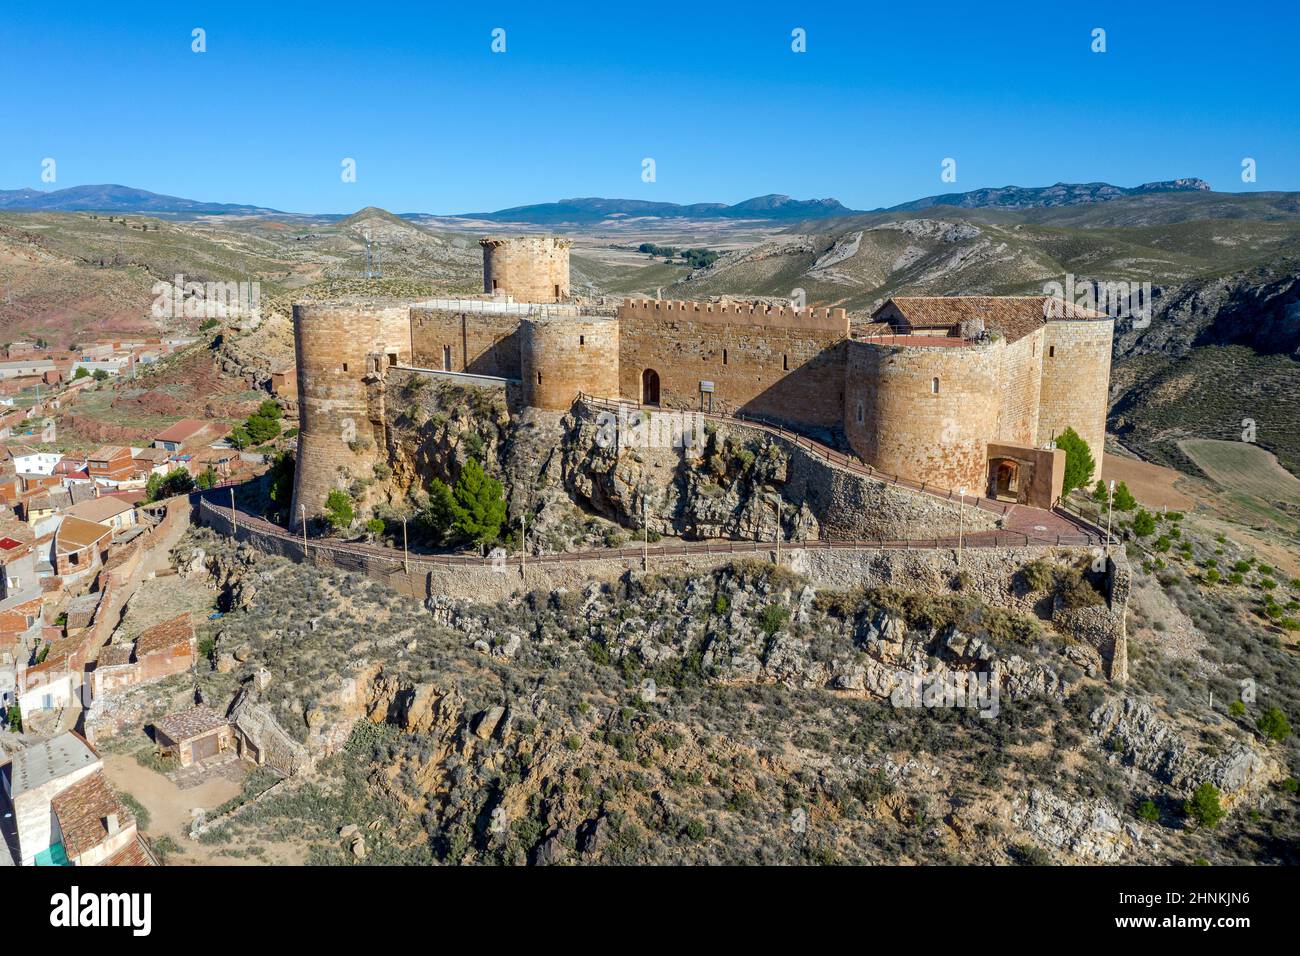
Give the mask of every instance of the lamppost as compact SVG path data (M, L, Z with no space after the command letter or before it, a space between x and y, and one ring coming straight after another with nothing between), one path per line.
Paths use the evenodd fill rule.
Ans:
M643 486L642 493L642 499L641 503L643 531L643 571L648 571L648 526L646 512L646 494Z
M1116 484L1115 479L1111 479L1108 485L1108 508L1106 532L1106 550L1108 555L1111 545L1111 529L1113 510L1113 495Z
M302 526L303 548L303 558L305 564L308 556L307 541L307 522L304 504L300 504L300 511Z
M964 527L964 499L966 495L966 487L959 488L959 530L957 556L958 565L960 566L962 562L962 558Z
M781 530L782 500L778 496L774 503L776 514L776 528L775 532L776 544L776 564L779 568L780 563L782 528Z
M521 514L521 560L520 564L521 574L521 579L526 579L526 554L527 550L526 539L526 530L527 508Z
M404 572L409 574L409 554L407 532L407 520L404 514L401 518L403 531Z

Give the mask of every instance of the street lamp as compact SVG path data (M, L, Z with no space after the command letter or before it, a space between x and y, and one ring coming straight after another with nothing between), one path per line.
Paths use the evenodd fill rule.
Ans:
M1108 554L1111 544L1111 529L1113 510L1113 495L1116 485L1115 479L1111 479L1108 485L1108 508L1106 532L1106 549Z
M401 518L403 530L404 571L409 574L409 555L407 533L407 520L404 514Z
M775 532L776 544L776 564L779 568L780 563L782 530L781 527L782 505L782 499L778 496L774 503L776 514L776 528Z
M300 510L302 527L303 547L303 558L305 564L308 556L307 543L307 520L305 510L305 504L300 504Z
M967 489L963 486L959 491L959 530L957 554L957 560L960 567L962 560L963 536L964 532L964 500Z

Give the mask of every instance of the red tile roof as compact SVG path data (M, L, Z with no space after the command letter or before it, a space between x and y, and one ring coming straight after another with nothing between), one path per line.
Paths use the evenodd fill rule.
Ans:
M129 810L120 800L110 786L102 770L98 770L67 788L52 799L51 806L58 820L67 856L74 859L103 842L110 836L105 825L105 818L112 814L117 814L119 829L125 829L135 822Z
M137 639L135 644L137 658L149 653L161 650L191 641L196 635L191 621L190 614L186 612L177 617L149 628L142 632Z

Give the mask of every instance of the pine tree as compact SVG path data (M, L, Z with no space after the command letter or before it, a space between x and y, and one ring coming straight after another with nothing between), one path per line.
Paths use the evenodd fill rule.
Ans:
M476 543L484 543L496 540L506 516L506 506L502 483L487 474L477 460L471 458L465 463L453 493L452 512L454 516L454 528L462 536Z
M1095 469L1095 461L1087 444L1072 428L1068 427L1056 440L1056 446L1067 453L1062 494L1067 496L1073 489L1085 487L1091 479Z

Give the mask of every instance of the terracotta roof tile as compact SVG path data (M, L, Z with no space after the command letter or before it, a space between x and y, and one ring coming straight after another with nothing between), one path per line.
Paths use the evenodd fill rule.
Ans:
M190 614L186 612L177 617L147 629L140 634L135 643L137 659L148 653L159 651L183 643L187 643L193 639L195 634Z
M224 726L229 723L226 717L204 706L199 705L186 710L160 718L154 722L155 729L160 730L172 740L177 742L188 740Z
M930 327L953 326L972 319L982 319L987 329L1001 333L1010 342L1016 341L1045 324L1049 315L1054 318L1107 319L1107 315L1068 303L1063 300L1040 295L1029 296L893 296L872 315L875 319L891 302L913 327Z
M62 520L56 532L57 547L62 551L73 550L80 550L99 541L103 538L112 534L112 528L104 525L75 516L69 515Z
M156 864L145 847L142 838L137 834L136 838L116 853L104 860L101 866L151 866Z
M124 829L134 823L134 818L109 785L102 770L98 770L67 788L52 799L51 806L58 820L68 858L75 858L103 842L109 835L105 826L105 818L111 814L117 814L119 828Z

